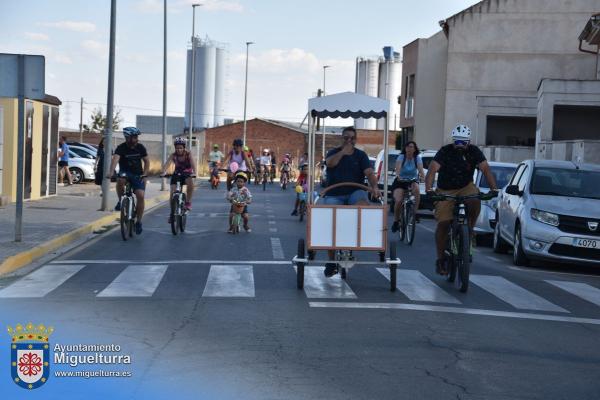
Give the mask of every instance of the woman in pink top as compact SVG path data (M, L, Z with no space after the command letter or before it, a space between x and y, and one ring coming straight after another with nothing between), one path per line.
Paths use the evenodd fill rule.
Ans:
M232 172L230 166L233 162L237 163L238 167L238 171L242 171L246 172L250 170L248 166L252 165L246 154L243 150L243 141L240 139L235 139L233 142L233 149L228 154L224 163L224 164L228 166L227 189L228 191L231 190L232 182L233 181L235 172Z

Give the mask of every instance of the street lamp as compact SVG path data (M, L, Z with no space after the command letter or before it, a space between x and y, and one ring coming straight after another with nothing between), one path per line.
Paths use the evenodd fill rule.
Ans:
M325 159L325 118L323 118L322 129L322 159ZM323 68L323 91L322 95L325 96L326 94L325 90L326 80L326 69L332 67L328 65L324 65Z
M167 106L167 0L164 0L164 13L163 17L164 21L163 26L163 91L163 112L162 119L163 117L162 126L162 147L161 158L163 166L166 162L166 142L167 120L166 110ZM166 191L166 180L164 177L161 181L161 191Z
M195 89L194 85L195 75L195 47L196 49L195 40L195 8L203 5L202 4L192 4L192 5L193 11L192 32L191 43L192 41L191 62L190 95L190 101L189 99L190 107L190 113L189 140L190 150L192 146L193 125L194 115L194 109Z
M243 142L245 147L247 145L246 142L247 122L246 118L247 104L247 94L248 72L248 64L249 46L255 42L246 42L246 58L245 81L244 104L243 128Z

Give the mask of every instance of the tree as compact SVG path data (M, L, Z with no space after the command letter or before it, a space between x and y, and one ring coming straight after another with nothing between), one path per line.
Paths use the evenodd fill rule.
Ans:
M101 107L97 107L92 113L91 118L91 126L90 128L92 132L103 132L106 127L107 121L107 117L104 113ZM112 130L114 131L119 130L120 125L123 120L121 116L121 110L116 108L114 109L113 116L113 123Z

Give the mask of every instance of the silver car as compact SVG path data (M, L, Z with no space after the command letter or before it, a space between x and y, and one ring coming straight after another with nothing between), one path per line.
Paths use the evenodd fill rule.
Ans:
M84 158L79 156L71 150L69 152L69 170L71 173L74 184L81 183L87 180L95 180L95 170L94 172L95 161L94 159Z
M474 227L475 234L481 236L485 236L488 241L493 234L496 220L496 213L498 198L481 202L481 211ZM491 162L490 160L489 164L491 171L495 178L498 188L502 189L508 184L518 165L513 163ZM480 170L475 169L473 181L482 193L487 193L489 190L489 184L486 178Z
M513 262L517 265L526 265L530 259L545 259L568 263L600 265L600 165L580 164L564 161L528 160L520 163L508 186L502 191L496 216L497 220L494 233L494 251L501 252L506 251L509 245L513 247Z

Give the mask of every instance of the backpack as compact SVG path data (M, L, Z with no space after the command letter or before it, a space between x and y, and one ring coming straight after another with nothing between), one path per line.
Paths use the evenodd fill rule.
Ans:
M415 165L415 169L419 170L418 169L417 160L417 156L416 154L413 158ZM406 161L406 157L407 156L403 155L403 159L402 163L401 168L403 167Z

